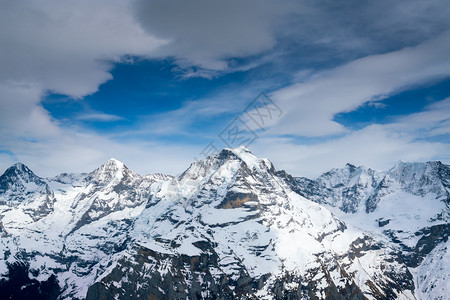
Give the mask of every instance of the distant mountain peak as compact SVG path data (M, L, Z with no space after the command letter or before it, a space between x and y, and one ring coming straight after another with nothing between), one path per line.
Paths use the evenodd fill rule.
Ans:
M346 163L345 167L351 169L355 169L358 168L354 165L350 163Z
M18 180L19 178L26 182L41 180L41 178L33 173L27 166L22 163L18 162L13 165L6 170L3 175L0 176L3 180L9 179L12 180Z
M28 169L28 167L24 164L20 162L18 162L14 164L10 167L12 168L21 169Z
M112 158L109 158L105 163L100 166L97 170L106 171L115 170L119 170L128 169L122 162L116 159Z
M106 169L111 168L115 168L122 169L127 167L120 161L114 158L111 158L107 160L100 168Z
M120 161L114 158L111 158L107 160L106 163L111 163L119 165L123 165L124 164Z
M224 148L217 154L208 156L207 158L192 163L187 170L184 171L178 178L179 180L183 180L183 178L188 178L191 180L196 180L212 174L226 164L233 161L240 161L246 163L241 154L249 154L254 157L246 148L246 150L237 148L237 149Z
M251 153L251 152L246 146L240 145L242 146L239 146L235 148L223 148L231 151L233 151L235 153Z
M402 160L399 160L389 171L389 172L402 171L402 172L407 171L415 171L419 170L419 169L423 171L431 167L432 168L439 165L440 162L436 161L418 162L410 162Z
M32 172L26 165L20 162L14 164L9 168L7 169L9 170L16 170L22 172Z
M430 168L434 168L431 166L433 165L428 162L412 162L398 161L394 167L389 170L388 174L390 174L390 176L403 177L410 177L419 178L425 175Z
M3 175L0 176L0 198L7 199L14 202L20 202L26 200L33 200L43 195L46 198L50 197L53 193L46 181L42 178L36 175L25 165L21 163L16 163L6 170ZM46 210L43 208L42 212ZM51 203L47 204L51 206Z
M395 164L391 169L391 170L393 169L397 169L402 168L407 165L412 164L402 159L399 160L395 163Z
M254 156L248 148L244 146L239 146L241 147L233 148L223 148L219 154L217 155L222 158L230 157L234 157L241 158L244 154L244 156L249 154Z
M125 177L134 177L135 173L129 169L121 162L117 159L111 158L98 168L89 174L87 178L89 180L94 180L98 182L106 182L115 179L120 180Z
M243 146L240 146L236 148L224 148L221 153L220 155L227 154L230 156L233 155L237 158L245 162L250 169L259 169L260 163L262 161L266 161L263 159L259 158L252 153L247 147Z

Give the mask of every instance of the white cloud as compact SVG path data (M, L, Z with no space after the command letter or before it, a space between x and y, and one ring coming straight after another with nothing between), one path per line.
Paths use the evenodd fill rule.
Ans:
M3 171L10 167L12 165L16 162L14 158L9 155L10 154L0 152L0 173L3 174Z
M145 33L134 20L129 5L130 1L84 1L3 1L0 10L0 89L0 126L4 134L30 135L37 137L44 135L61 134L57 124L51 120L47 112L40 106L40 101L48 90L78 98L96 92L100 84L112 78L109 72L111 66L109 61L119 60L123 55L146 55L163 43Z
M150 33L171 41L157 52L161 57L172 56L177 58L181 67L185 68L189 75L212 77L211 71L235 70L230 59L256 56L246 62L248 68L267 61L259 56L269 56L271 62L281 58L276 56L294 55L286 59L303 61L307 64L311 59L324 60L323 55L337 58L348 57L359 57L387 52L418 44L445 31L450 25L449 17L450 6L446 0L401 0L397 1L381 0L372 2L351 0L341 1L299 1L283 0L279 1L253 0L242 1L198 0L185 1L179 0L158 1L154 0L137 0L135 8L137 18ZM190 65L197 65L196 70L191 70ZM315 51L320 52L321 58L315 55Z
M427 107L424 111L396 119L393 123L371 125L359 130L348 132L342 136L308 145L304 144L297 144L292 139L263 137L252 146L257 154L268 157L272 160L279 169L284 169L297 176L305 176L314 177L334 167L342 167L348 162L357 165L364 165L381 170L385 170L391 167L400 159L407 161L424 161L445 158L449 158L449 144L445 142L435 142L425 139L437 134L450 133L450 100L448 98ZM450 161L443 160L448 164Z
M51 122L48 112L39 105L39 99L43 96L43 91L42 87L30 84L9 82L0 83L0 134L2 138L0 144L4 142L6 136L28 138L45 138L56 134L60 134L61 130L55 124Z
M402 117L395 123L389 126L391 130L406 132L411 134L415 134L417 138L427 138L450 133L450 97L430 105L423 111Z
M268 129L266 137L256 141L254 147L258 154L271 157L278 167L283 168L298 176L317 176L333 167L340 167L348 162L358 165L362 164L383 170L392 166L397 160L418 161L443 158L448 158L448 141L435 142L428 138L450 133L450 99L445 99L429 106L421 112L401 117L389 124L371 125L359 130L351 130L334 121L334 116L339 113L352 111L364 104L380 103L387 96L413 86L450 76L450 61L447 54L450 53L450 31L439 37L417 46L386 54L366 57L313 77L308 81L288 87L273 93L273 97L284 111L284 115L275 126ZM322 140L308 144L300 136L313 137L322 137ZM278 138L286 134L295 136L298 138Z
M42 169L46 173L68 170L80 170L80 166L86 166L108 158L105 154L113 154L108 150L116 148L121 144L90 134L88 138L73 130L62 128L40 104L43 96L49 91L79 98L97 91L100 84L112 78L110 72L112 61L120 61L124 55L144 56L150 53L165 42L146 33L134 19L131 8L131 1L114 0L104 1L71 0L67 1L15 1L7 0L0 4L0 149L11 151L20 160ZM97 114L83 118L109 119L117 117ZM2 166L11 161L10 156L2 155Z
M194 147L188 146L166 145L162 143L156 143L141 141L133 141L129 142L117 141L106 136L99 136L98 134L86 132L80 133L80 130L65 130L63 135L37 142L13 139L6 141L6 146L18 157L20 161L28 166L40 176L53 176L63 172L88 172L99 166L110 158L115 158L123 162L131 169L141 174L155 173L178 174L188 167L194 156L199 151ZM11 158L4 155L5 160L0 165L4 170L11 165Z
M122 55L144 55L148 54L164 42L145 33L141 27L134 20L129 7L130 1L74 1L51 1L3 1L0 13L0 63L2 67L0 71L0 80L10 80L35 84L40 86L44 89L76 97L82 97L88 94L95 92L100 84L112 78L108 71L111 67L109 61L120 59Z
M90 121L108 122L124 120L124 118L120 116L110 114L102 113L84 113L86 114L81 114L75 117L79 120Z
M325 72L306 82L293 85L273 93L273 97L284 111L284 116L277 125L270 129L270 134L288 134L308 136L324 136L344 133L346 129L340 124L333 121L334 116L339 113L352 111L365 103L383 99L387 96L409 87L450 75L450 60L447 55L450 51L450 32L446 32L437 38L423 43L418 46L380 55L370 56L356 60L330 71Z
M256 54L272 48L276 43L276 38L273 31L274 22L281 17L298 10L302 6L294 1L285 1L281 4L276 2L261 0L240 1L236 0L224 1L197 0L193 1L172 0L165 1L137 1L136 12L139 19L148 31L152 34L171 41L166 47L161 48L159 55L164 56L175 56L181 60L181 64L192 63L208 69L217 70L227 69L227 62L223 59L231 57L243 57Z

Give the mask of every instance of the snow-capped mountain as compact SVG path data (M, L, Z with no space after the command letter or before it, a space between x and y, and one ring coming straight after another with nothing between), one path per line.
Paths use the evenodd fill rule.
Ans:
M55 201L53 193L49 186L45 180L37 176L27 167L21 163L17 163L5 171L5 172L0 178L0 205L12 208L13 209L20 207L22 211L35 221L36 221L50 213L53 208L54 201Z
M194 163L183 173L176 177L159 174L142 176L131 171L122 162L112 159L88 174L62 174L53 178L39 178L23 165L16 165L6 171L0 178L0 271L11 280L11 267L18 260L29 266L29 281L49 287L54 274L57 284L54 294L61 299L345 299L445 299L449 286L447 240L448 236L449 166L433 162L412 167L402 162L387 173L350 165L326 173L317 179L295 178L283 171L277 171L269 160L256 158L245 146L235 149L225 149L218 154ZM44 200L49 204L46 213L33 213ZM8 281L6 276L0 283L0 296ZM40 188L31 187L31 181Z
M450 245L448 239L450 232L450 166L437 162L415 163L398 162L393 168L386 172L378 172L362 167L356 167L348 165L341 169L334 169L320 176L314 180L303 178L296 178L294 185L300 194L312 200L323 204L329 208L342 220L347 224L351 224L363 230L387 237L392 243L398 245L404 262L415 276L416 297L426 299L446 299L450 288L450 270L446 263L450 261L450 254L447 249Z
M343 169L333 169L323 174L315 180L304 178L296 178L297 184L297 190L300 194L307 195L309 199L322 204L328 204L338 208L347 213L354 213L359 209L364 206L368 197L376 187L384 174L363 166L356 167L348 163Z

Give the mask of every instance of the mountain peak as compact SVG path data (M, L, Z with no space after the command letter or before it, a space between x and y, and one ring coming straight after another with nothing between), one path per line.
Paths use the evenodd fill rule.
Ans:
M236 148L224 148L222 151L219 155L219 156L223 156L223 154L227 154L228 157L231 154L243 161L245 162L250 169L259 169L259 167L260 159L251 152L247 147L243 146L240 146Z
M239 146L241 147L233 148L223 148L218 155L220 157L233 157L231 156L239 157L242 155L249 154L253 155L249 149L244 146Z
M106 172L108 173L112 171L114 172L119 171L121 171L125 169L128 169L122 162L114 158L109 158L105 163L100 166L97 170L101 172Z
M406 162L402 160L399 160L395 165L394 167L389 170L390 175L391 174L398 174L398 175L406 173L411 174L416 174L416 175L425 173L428 165L429 167L429 162L423 163L425 162Z
M27 166L20 162L18 162L14 164L10 167L12 167L17 169L21 169L28 168Z
M107 160L103 165L115 165L121 167L125 166L124 165L122 162L114 158L111 158Z
M20 162L14 164L8 169L18 170L24 172L30 172L31 170L24 164Z
M346 163L345 167L351 170L355 170L357 167L354 165L350 163Z
M133 175L134 173L126 167L123 163L116 159L111 158L102 165L94 171L90 173L88 177L95 180L100 182L109 181L115 178L119 180L126 176Z
M192 163L190 167L182 174L180 176L181 179L184 176L189 173L202 174L206 174L207 170L217 168L227 161L231 161L236 160L244 162L248 168L253 169L260 170L260 163L263 162L270 168L273 165L266 159L261 159L256 156L252 154L250 150L244 146L241 146L236 148L224 148L217 154L209 156L205 159Z
M251 153L251 152L246 146L242 145L240 146L239 146L235 148L224 148L227 149L231 150L235 152L240 152Z
M8 194L9 196L14 195L14 200L24 200L27 193L32 193L43 194L47 195L51 193L50 189L46 182L40 177L36 175L25 165L21 163L16 163L6 170L3 175L0 176L0 194Z
M398 160L395 164L391 169L391 170L403 168L404 166L409 164L409 163L402 159Z
M18 162L13 165L7 169L1 177L6 178L6 177L11 178L15 178L19 177L23 178L26 182L30 181L33 178L40 178L34 174L27 166L22 163Z

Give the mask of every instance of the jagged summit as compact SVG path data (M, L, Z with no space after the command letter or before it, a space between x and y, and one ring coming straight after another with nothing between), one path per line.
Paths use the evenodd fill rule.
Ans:
M387 171L390 172L396 170L408 168L410 169L415 168L435 168L444 166L448 166L440 161L436 160L420 162L416 162L406 161L402 159L400 159L400 160L396 162L394 166L390 169Z
M14 164L6 170L2 176L20 176L25 178L36 177L38 177L24 164L19 162Z
M345 168L346 168L352 171L358 168L362 168L364 166L360 166L358 167L350 163L346 163Z
M236 148L224 148L218 155L213 157L223 161L236 159L245 162L247 166L251 169L255 169L259 170L261 163L265 163L271 166L272 164L268 159L264 158L260 158L253 154L246 146L241 146Z
M28 167L21 163L16 163L5 171L5 172L0 178L0 206L5 204L9 207L18 207L22 205L27 206L27 209L22 210L23 214L17 217L17 222L25 221L30 218L31 220L36 221L48 215L53 210L54 195L52 190L45 179L39 177L32 172ZM0 210L0 224L1 220L1 208Z
M128 169L122 162L114 158L110 158L103 164L97 169L99 169L106 172L112 170L117 170Z
M411 172L416 173L418 171L423 174L424 171L428 164L429 166L431 162L407 162L403 160L399 160L388 172L389 173L404 172L408 172L413 171Z
M16 163L6 170L3 175L0 176L0 194L4 194L17 195L17 199L22 199L22 193L29 193L34 192L45 193L49 193L50 189L44 179L36 175L25 165L21 163Z
M29 168L24 164L20 162L18 162L14 164L9 168L13 168L24 171L27 170L29 170Z
M107 160L104 164L104 165L108 165L115 164L113 165L123 166L124 164L120 161L114 158L111 158Z
M134 177L138 174L136 174L125 166L123 163L116 159L111 158L98 168L93 171L94 172L89 173L85 180L90 181L92 180L100 183L107 183L112 180L120 181L124 178Z
M244 161L249 167L253 166L258 163L261 159L254 155L247 147L243 146L240 146L236 148L223 148L218 154L212 155L206 158L206 160L217 159L221 160L221 161L237 159Z
M243 146L233 149L225 148L215 155L211 155L204 159L191 164L188 169L178 176L178 184L186 185L191 185L195 182L199 183L209 179L212 176L217 173L224 178L233 178L238 175L242 177L246 177L246 175L252 175L275 171L272 164L268 159L260 159L250 152L250 150Z
M406 183L410 184L414 183L419 184L423 183L428 185L437 179L444 179L448 177L450 170L450 166L446 165L439 161L417 162L408 162L400 161L392 168L385 174L393 179Z
M383 172L379 172L364 166L357 167L352 164L347 163L344 167L331 169L313 180L305 178L296 178L297 184L297 191L305 197L319 203L332 205L339 208L345 212L350 213L355 213L363 206L367 192L372 190L379 183L380 179L383 175Z
M395 174L398 176L412 176L416 178L423 176L434 174L439 171L439 169L447 167L446 165L439 161L415 162L408 162L400 160L387 172L391 174Z
M241 147L233 148L226 148L222 150L222 152L227 151L232 153L247 164L249 168L253 169L254 168L259 168L259 164L262 160L253 154L248 148L244 146L239 146Z

